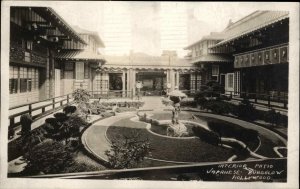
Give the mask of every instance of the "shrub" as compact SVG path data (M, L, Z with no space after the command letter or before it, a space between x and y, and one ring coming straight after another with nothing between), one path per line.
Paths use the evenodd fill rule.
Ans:
M76 112L77 108L76 106L67 106L63 108L63 112L67 115L72 114Z
M22 115L21 115L20 119L21 129L22 127L21 132L23 134L25 134L31 131L31 125L33 121L31 116L28 114L24 114Z
M144 160L144 159L150 152L150 144L148 139L142 140L144 139L141 139L140 133L136 131L134 131L116 142L113 142L110 150L105 151L105 153L108 157L109 163L111 167L116 168L132 168Z
M205 96L203 92L200 92L196 93L196 94L194 98L194 101L199 105L201 106L201 109L204 109L206 105L207 101L207 98L206 100Z
M33 147L30 152L25 154L24 157L28 162L28 163L25 168L26 172L30 174L35 173L42 172L46 174L55 174L63 172L64 169L69 166L73 164L74 164L74 162L70 153L65 148L61 143L53 141L54 140L45 140L45 141Z
M53 127L49 127L47 128L52 128L54 132L57 132L59 129L61 125L56 118L47 118L46 120L45 118L45 123L49 124Z
M239 105L238 104L237 112L236 112L238 116L239 117L243 119L252 121L256 119L257 119L257 112L253 105L252 105L248 99L243 99Z
M192 130L195 135L196 136L198 137L203 141L210 144L214 145L218 145L220 142L220 138L218 134L212 131L210 131L201 127L194 126L193 128L192 126Z
M55 113L54 116L58 122L62 122L61 123L67 120L68 118L65 113L61 112L57 112L59 113Z
M279 123L281 114L278 111L278 113L273 109L270 110L264 113L263 118L265 121L271 123L273 125L278 125Z
M68 136L74 137L78 137L80 134L80 129L89 125L89 123L88 123L81 118L77 116L70 116L68 120L63 123L62 129L63 129L65 134Z
M89 102L89 100L91 96L91 94L87 90L79 88L80 89L75 89L72 94L73 97L75 102L78 104L85 103Z
M117 107L115 111L119 113L124 112L132 111L136 111L136 108L132 107L131 108L125 107L118 107L118 109Z

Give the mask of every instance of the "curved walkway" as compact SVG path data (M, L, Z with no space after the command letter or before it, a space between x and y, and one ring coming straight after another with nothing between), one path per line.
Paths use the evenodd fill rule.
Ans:
M106 135L106 131L108 127L116 122L126 118L134 117L137 114L134 112L128 112L126 113L120 113L115 116L104 119L97 122L91 126L83 133L82 137L82 141L88 151L104 161L108 160L105 154L105 150L110 150L111 142L107 139ZM212 114L206 113L197 112L196 114L198 115L210 117L234 123L246 128L255 128L260 134L268 139L277 143L282 143L282 145L286 145L287 141L279 135L263 127L244 121L229 117ZM262 153L264 151L260 149L257 153L267 157L268 152ZM273 149L274 146L268 146L275 153ZM262 146L265 145L269 145L266 143L262 142Z
M136 112L131 112L129 113L121 113L116 115L99 121L94 124L87 129L86 130L83 134L81 139L83 144L88 151L99 158L105 161L108 161L106 154L105 156L105 151L110 149L111 145L109 141L106 136L106 131L109 126L118 121L125 118L134 116ZM89 134L92 133L94 134Z

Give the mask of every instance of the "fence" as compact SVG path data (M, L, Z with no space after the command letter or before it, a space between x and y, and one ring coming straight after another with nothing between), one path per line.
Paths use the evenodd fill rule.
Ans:
M268 108L275 107L280 108L287 109L288 101L288 93L286 92L277 92L272 91L268 94L259 93L239 92L229 91L221 92L217 92L213 91L215 92L209 92L212 96L216 97L217 96L226 96L232 99L239 101L243 100L243 98L245 98L249 99L252 103L264 105L270 107ZM200 91L192 90L182 90L180 91L184 93L189 97L194 97L197 92L199 92Z
M72 99L71 94L67 94L67 95L60 96L44 100L25 104L12 107L9 108L9 112L13 114L9 116L9 126L11 129L20 125L20 116L27 113L31 115L33 119L35 119L40 116L44 114L49 113L56 109L62 108L65 105L69 103L73 102L73 97Z
M241 101L244 98L246 98L250 100L256 104L266 105L270 108L271 107L275 107L287 109L288 99L288 94L284 92L275 94L271 93L272 94L251 93L245 92L241 92L225 91L225 95L235 100Z

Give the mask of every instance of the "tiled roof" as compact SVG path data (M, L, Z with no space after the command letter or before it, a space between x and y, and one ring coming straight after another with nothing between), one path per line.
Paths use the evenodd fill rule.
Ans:
M259 29L269 26L269 25L280 21L289 17L289 12L287 11L257 11L249 15L234 23L228 27L223 31L224 36L224 40L215 45L214 47L224 44L232 40L248 34Z
M64 50L66 51L61 51L61 52L57 54L56 58L58 59L62 59L79 60L102 60L105 58L101 55L99 55L90 51L84 50Z
M206 40L223 40L224 38L223 33L219 32L212 32L208 35L204 36L199 40L184 48L186 50L199 43Z
M196 67L188 61L188 60L176 57L162 56L158 56L140 55L136 54L138 55L124 56L105 56L105 58L106 62L105 67L109 68L111 67L126 68L130 67L147 68L171 68L169 67L178 68L191 68Z
M206 63L223 62L229 62L233 61L233 58L229 56L225 55L215 54L207 54L209 55L205 55L201 56L198 58L191 60L191 63L202 63L200 62Z

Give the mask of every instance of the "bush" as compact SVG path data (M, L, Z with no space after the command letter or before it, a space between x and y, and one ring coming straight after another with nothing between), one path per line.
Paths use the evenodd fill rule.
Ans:
M132 111L136 111L136 108L131 107L133 108L122 107L118 107L118 109L117 107L115 111L119 113L124 112Z
M91 96L91 94L87 90L79 88L80 89L75 89L72 94L73 97L75 102L78 104L85 103L89 102L89 100Z
M108 157L109 163L112 168L131 168L136 167L139 163L143 161L146 156L150 153L150 144L148 139L142 140L140 136L140 133L135 131L122 138L122 139L112 143L111 150L109 150L105 151L105 153Z
M194 126L192 129L193 133L194 131L195 136L199 137L201 140L207 143L214 145L218 145L220 142L220 138L218 134L212 131L210 131L201 127Z
M45 123L48 124L46 128L51 129L53 133L54 132L58 132L61 125L56 118L47 118L46 120L45 118Z
M61 123L67 120L68 118L65 113L61 112L57 112L59 113L55 113L54 116L58 122L62 122Z
M45 140L45 141L33 147L30 152L25 154L24 157L28 162L28 163L25 168L25 172L33 174L37 173L42 172L46 174L57 174L63 172L64 169L69 166L73 164L74 164L74 162L70 153L65 148L61 143L50 140Z
M252 105L248 99L243 99L239 105L238 104L237 111L237 116L243 119L252 121L258 118L257 116L257 112L253 105Z
M194 98L194 100L196 103L197 104L201 106L201 109L204 109L207 102L207 98L206 100L205 96L203 92L200 92L196 93L196 94Z
M21 128L21 133L24 134L29 133L31 130L31 125L33 121L32 118L29 114L23 114L22 116L21 114L20 121L21 126L22 130Z
M67 115L72 114L76 112L77 108L76 106L67 106L63 108L63 112Z
M81 118L77 116L70 116L68 120L63 123L62 129L65 136L76 137L77 137L81 134L80 133L81 128L85 127L89 125L89 123L88 123Z

